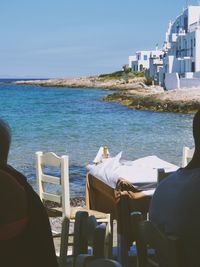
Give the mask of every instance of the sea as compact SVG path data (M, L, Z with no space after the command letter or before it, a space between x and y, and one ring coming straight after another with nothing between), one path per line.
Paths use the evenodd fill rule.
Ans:
M100 100L105 96L112 92L95 88L91 89L75 88L52 88L28 85L17 85L3 82L12 81L5 79L0 79L0 117L8 122L12 130L12 142L9 157L9 163L25 175L32 186L36 189L35 151L42 151L46 152L52 151L59 155L69 155L70 177L70 189L71 197L85 196L85 186L86 168L87 164L92 162L100 146L108 146L111 157L122 151L122 159L129 160L134 160L145 156L156 155L162 159L177 165L181 166L182 150L183 146L193 147L192 124L193 115L173 113L144 111L130 109L125 106L112 102L107 102Z

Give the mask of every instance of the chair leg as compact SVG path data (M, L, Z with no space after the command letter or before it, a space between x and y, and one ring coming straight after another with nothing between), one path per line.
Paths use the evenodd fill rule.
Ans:
M112 258L112 254L113 242L113 220L111 215L109 213L108 216L108 222L106 226L106 230L105 245L105 257L108 258Z
M69 231L70 219L66 217L65 216L62 222L61 238L60 249L59 266L60 267L66 267L67 261L68 245Z

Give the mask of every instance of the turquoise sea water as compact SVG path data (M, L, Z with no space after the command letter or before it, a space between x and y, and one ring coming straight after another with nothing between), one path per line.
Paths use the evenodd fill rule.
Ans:
M129 109L116 103L113 103L100 101L100 98L111 92L109 92L98 89L81 89L49 88L33 86L25 86L6 84L0 84L0 117L6 119L12 128L13 139L9 159L9 163L25 174L28 178L29 182L35 187L35 151L53 151L59 155L68 154L70 159L70 176L71 196L78 196L84 195L86 164L92 161L101 145L107 145L112 155L116 155L118 152L123 151L122 159L133 160L139 157L151 155L156 155L163 159L178 165L181 163L182 148L184 145L193 146L192 131L192 115L169 113L156 113L145 111L137 111Z

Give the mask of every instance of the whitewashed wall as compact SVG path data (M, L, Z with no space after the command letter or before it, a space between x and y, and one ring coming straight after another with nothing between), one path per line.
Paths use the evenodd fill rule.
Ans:
M199 72L195 72L193 76L195 77L193 78L200 78L200 70Z
M197 31L196 29L195 36L196 40L195 55L195 70L196 72L200 71L200 29L198 29Z
M165 86L167 90L179 89L180 87L180 80L178 74L179 73L166 73L165 78Z
M189 6L188 9L188 14L189 12L188 17L188 21L189 25L194 23L199 20L200 10L200 6Z
M189 79L185 78L181 78L180 81L180 88L186 88L199 87L200 89L200 78L191 78Z
M131 69L132 65L132 62L135 61L136 61L136 56L135 55L133 56L129 56L128 60L129 58L129 66Z

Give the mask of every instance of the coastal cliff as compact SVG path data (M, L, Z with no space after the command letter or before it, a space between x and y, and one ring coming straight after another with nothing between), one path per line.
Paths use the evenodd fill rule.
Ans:
M34 85L49 87L83 88L101 88L106 90L110 90L113 92L101 100L106 101L112 101L117 102L130 108L142 110L148 110L160 112L169 112L192 113L196 112L200 107L200 88L182 89L166 91L161 87L157 86L148 86L145 77L122 77L118 78L106 75L102 76L83 77L75 78L57 79L41 80L16 81L15 84Z

